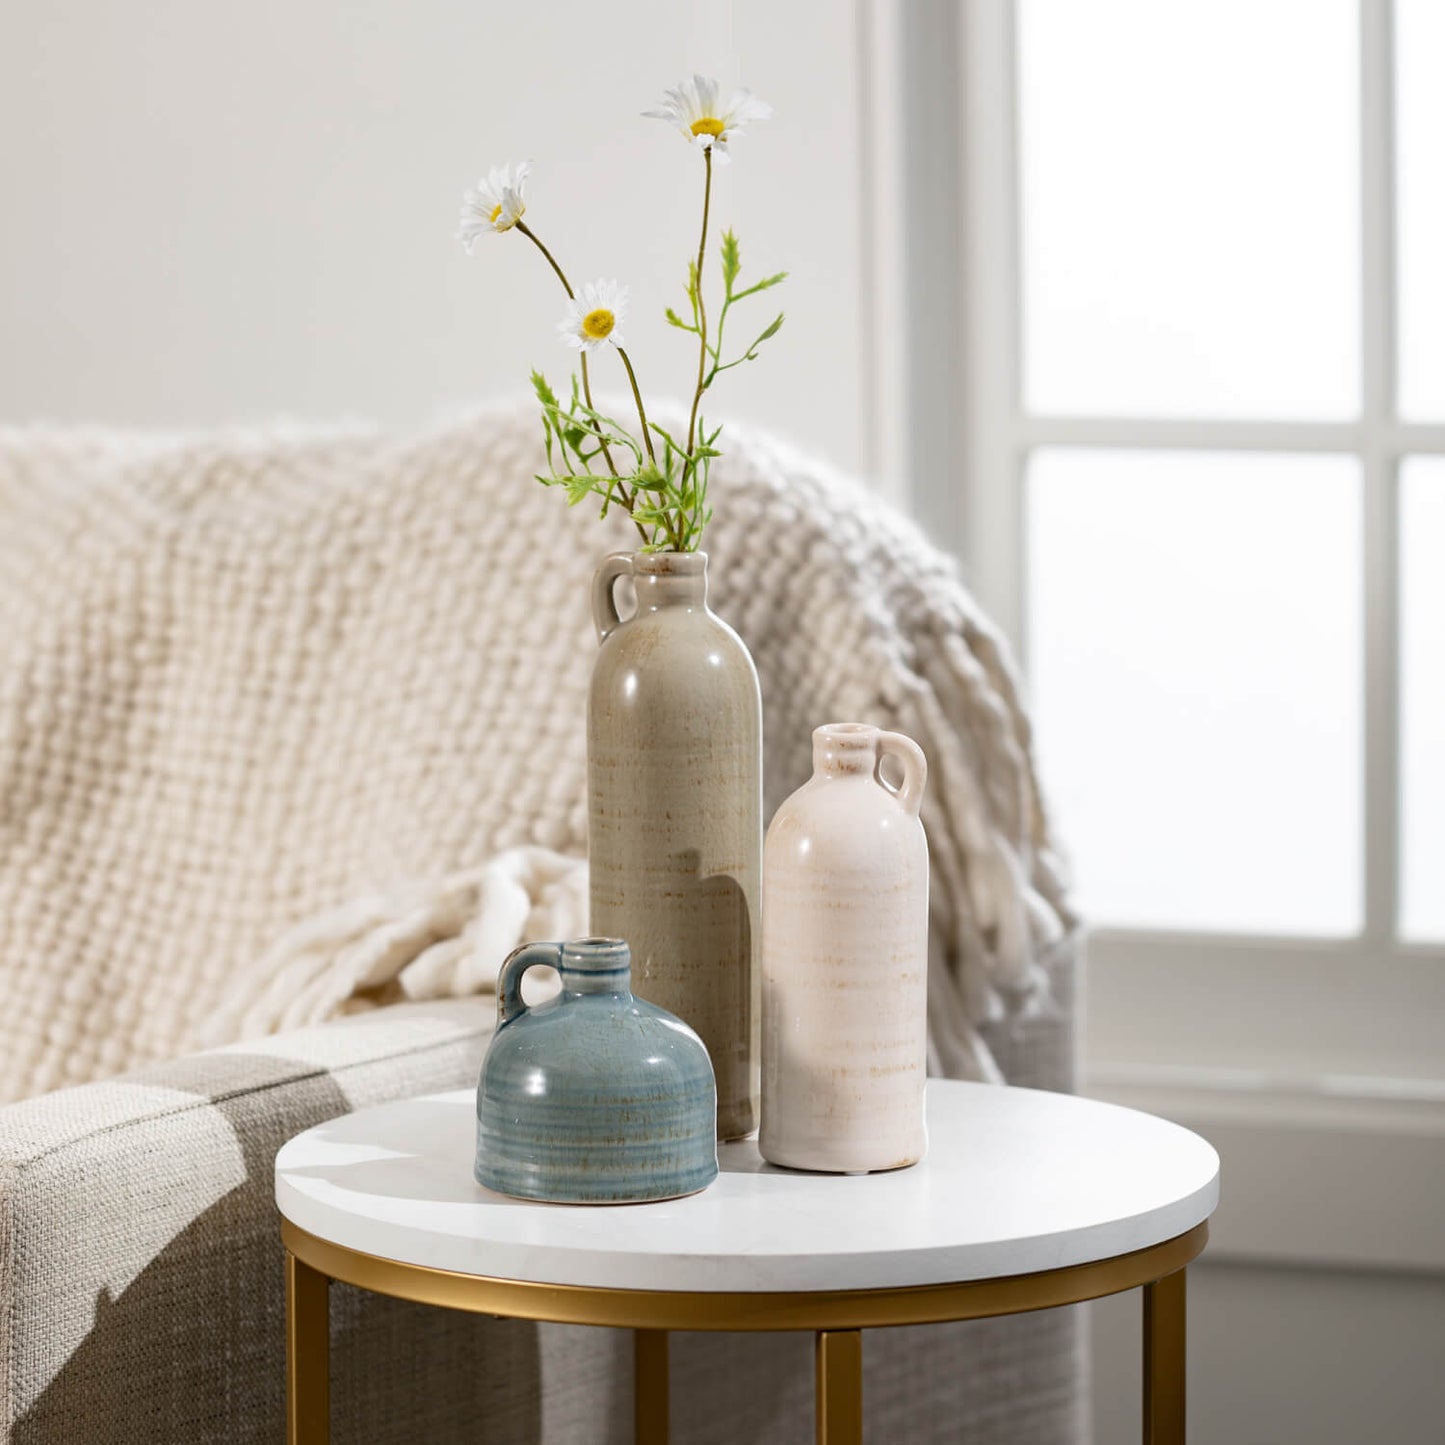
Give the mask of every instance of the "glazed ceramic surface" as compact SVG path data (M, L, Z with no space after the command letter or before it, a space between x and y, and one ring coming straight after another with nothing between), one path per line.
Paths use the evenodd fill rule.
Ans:
M617 939L590 939L569 943L531 943L513 952L499 974L499 1022L483 1063L476 1098L476 1180L497 1193L551 1202L620 1203L672 1198L702 1190L716 1177L715 1086L707 1053L694 1031L667 1012L631 994L628 946ZM525 970L539 964L557 967L563 988L558 996L532 1008L523 1003L520 987Z
M757 1127L759 1009L757 968L761 858L761 704L756 671L742 640L708 609L705 554L610 555L595 574L593 607L600 643L590 686L588 718L590 925L595 932L629 939L637 992L692 1024L710 1051L718 1085L718 1138L740 1138ZM622 577L631 577L638 598L635 614L620 618L613 590Z
M919 813L926 776L925 755L911 739L862 724L831 724L814 731L814 777L782 805L768 830L764 864L767 905L763 934L763 1057L760 1153L773 1164L833 1172L881 1171L915 1163L926 1151L924 1100L927 1042L928 849ZM902 768L898 786L885 782L880 767L891 756Z

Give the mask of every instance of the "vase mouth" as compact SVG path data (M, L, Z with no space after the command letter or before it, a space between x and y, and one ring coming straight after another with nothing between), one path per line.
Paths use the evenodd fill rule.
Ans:
M871 751L876 745L879 729L872 724L851 722L825 724L815 728L813 735L815 744L837 750Z
M594 977L611 974L620 975L630 972L631 957L629 945L625 940L609 937L588 937L563 942L558 968L561 973L583 974Z
M870 723L840 722L818 726L813 733L815 771L825 774L854 774L871 773L876 765L879 729Z
M706 575L708 554L702 551L689 552L661 552L651 553L639 552L634 554L632 570L635 576L646 577L698 577Z

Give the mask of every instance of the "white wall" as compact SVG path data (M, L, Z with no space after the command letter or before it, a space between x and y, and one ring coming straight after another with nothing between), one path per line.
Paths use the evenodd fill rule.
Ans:
M1374 1272L1281 1269L1211 1260L1208 1254L1189 1272L1189 1445L1384 1445L1437 1445L1445 1435L1445 1394L1440 1377L1445 1348L1445 1280ZM1097 1445L1126 1445L1140 1438L1140 1305L1137 1292L1090 1304L1094 1361L1094 1419Z
M1097 1087L1090 1090L1112 1101L1171 1116L1211 1140L1222 1159L1221 1200L1206 1253L1189 1272L1189 1414L1192 1445L1252 1445L1280 1441L1343 1445L1374 1439L1400 1445L1438 1445L1445 1432L1445 1245L1439 1190L1443 1156L1439 1106L1407 1098L1380 1098L1367 1104L1308 1092L1267 1094L1237 1080L1235 1088ZM1099 1445L1138 1438L1140 1303L1137 1293L1091 1304L1095 1433Z
M529 156L537 165L527 216L575 280L615 274L634 288L629 347L648 393L684 395L693 363L685 338L662 323L662 307L681 304L687 256L695 250L703 166L675 132L638 114L696 68L773 102L777 118L735 143L736 162L717 177L713 223L737 225L750 270L793 272L777 296L789 320L763 359L720 380L713 412L778 426L854 467L869 448L863 351L865 126L858 110L860 51L854 5L791 0L785 16L764 0L731 3L451 0L126 0L6 0L0 16L0 418L190 426L268 418L358 416L407 425L497 391L523 390L532 364L565 369L553 328L563 311L558 284L521 236L487 237L470 262L453 239L461 190L492 162Z

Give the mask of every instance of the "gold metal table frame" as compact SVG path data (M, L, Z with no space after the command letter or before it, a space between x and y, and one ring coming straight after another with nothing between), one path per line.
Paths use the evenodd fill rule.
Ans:
M1143 1289L1143 1439L1146 1445L1182 1445L1185 1439L1186 1266L1203 1251L1208 1237L1207 1221L1163 1243L1112 1258L1048 1271L968 1282L877 1289L779 1293L654 1291L547 1284L486 1277L397 1262L322 1240L283 1218L281 1231L286 1253L288 1439L292 1445L322 1445L329 1440L329 1284L337 1280L380 1294L442 1307L526 1320L631 1328L635 1333L635 1425L637 1445L664 1445L668 1438L668 1331L814 1331L816 1338L816 1438L820 1445L862 1445L862 1329L989 1318L1076 1303L1139 1287Z

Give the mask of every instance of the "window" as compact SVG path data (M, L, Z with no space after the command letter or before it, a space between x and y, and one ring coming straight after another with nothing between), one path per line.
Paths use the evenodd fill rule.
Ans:
M1242 1070L1316 1081L1327 1074L1438 1078L1445 999L1445 194L1445 9L1433 0L1090 0L1015 0L965 9L961 66L969 487L961 547L982 598L1013 634L1031 681L1042 768L1096 934L1091 950L1090 1059L1095 1075Z

